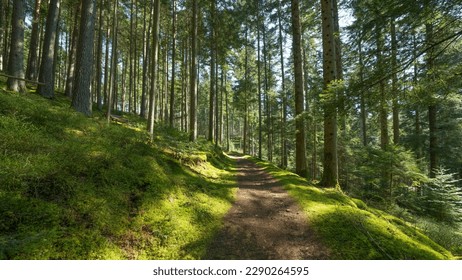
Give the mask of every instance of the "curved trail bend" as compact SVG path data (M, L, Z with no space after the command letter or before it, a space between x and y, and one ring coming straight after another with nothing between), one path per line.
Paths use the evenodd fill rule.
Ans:
M328 250L317 240L309 226L308 221L301 209L276 180L251 161L240 157L236 158L239 169L237 199L224 219L224 227L217 235L209 247L206 254L205 259L312 259L328 259Z

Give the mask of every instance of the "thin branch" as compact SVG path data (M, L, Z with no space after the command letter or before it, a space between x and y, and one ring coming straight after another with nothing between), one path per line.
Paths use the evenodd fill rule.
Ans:
M450 44L451 44L460 36L462 36L462 31L453 34L431 45L430 45L418 53L406 63L400 67L393 69L392 70L388 75L385 75L381 78L372 83L368 84L368 88L376 85L385 80L390 79L391 76L406 70L417 58L423 55L429 51L431 49L447 41L451 40L451 41L444 49L448 48ZM439 52L437 56L441 55L443 51Z
M40 85L45 85L45 83L37 82L39 81L34 81L22 78L17 77L2 73L0 73L0 76L3 76L8 78L12 78L18 80L24 81L30 83Z

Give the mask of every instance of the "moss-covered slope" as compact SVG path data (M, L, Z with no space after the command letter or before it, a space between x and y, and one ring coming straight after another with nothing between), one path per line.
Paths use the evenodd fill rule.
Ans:
M86 118L69 108L69 101L63 96L51 101L32 94L20 95L0 91L0 259L196 259L202 256L209 240L220 226L222 216L228 211L234 196L233 164L206 143L190 144L180 132L158 129L152 144L144 131L145 123L135 116L124 116L129 123L108 125L103 116L97 113L91 118Z
M453 254L433 241L425 235L416 227L398 218L368 206L361 200L351 198L335 189L322 189L311 186L306 180L292 173L277 168L267 163L257 162L276 178L280 180L288 191L301 205L307 215L309 222L322 241L330 248L332 259L392 259L396 260L411 259L454 259Z

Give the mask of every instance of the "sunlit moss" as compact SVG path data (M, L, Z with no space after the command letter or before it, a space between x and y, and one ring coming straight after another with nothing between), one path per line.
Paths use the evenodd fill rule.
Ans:
M282 183L289 192L300 204L304 210L312 227L331 252L334 259L454 259L453 255L448 251L423 234L419 229L410 225L398 218L376 209L367 206L364 202L357 199L353 199L335 189L322 189L311 186L306 180L292 173L277 168L267 163L257 162Z
M124 116L130 121L125 124L107 124L104 115L96 112L92 118L87 118L69 109L69 100L58 95L55 100L48 100L32 94L16 95L0 92L0 149L0 213L0 259L194 259L201 258L210 239L220 226L222 218L231 205L235 192L234 173L222 169L232 170L232 164L208 143L188 143L186 134L156 126L156 139L153 144L144 130L145 121L135 116Z

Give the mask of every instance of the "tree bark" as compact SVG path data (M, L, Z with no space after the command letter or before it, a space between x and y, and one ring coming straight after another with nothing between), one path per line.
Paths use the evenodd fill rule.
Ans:
M67 72L67 76L65 90L65 95L72 98L73 91L75 72L76 57L78 41L79 41L79 17L81 13L82 6L82 2L77 2L75 8L75 18L73 32L72 30L71 49L69 55L69 62Z
M296 144L296 166L295 166L297 174L303 177L307 177L306 150L305 130L304 113L304 104L303 71L303 65L301 47L301 33L299 4L299 0L291 0L293 43L294 69L295 99L295 112Z
M98 39L97 46L96 69L96 85L97 105L98 111L102 111L103 107L102 83L102 65L103 61L102 56L103 50L103 33L104 33L103 29L104 17L105 16L104 9L105 2L104 0L100 2L99 9L99 16Z
M189 137L190 141L195 141L197 137L197 117L196 113L197 105L197 41L198 19L198 7L197 0L192 0L192 11L191 34L191 59L190 82L190 92L189 129Z
M261 47L260 43L261 39L260 32L260 12L259 1L257 1L257 10L256 8L257 13L256 17L257 17L257 69L257 86L258 114L258 158L262 160L262 141L263 143L262 134L262 103L261 80Z
M429 136L429 175L432 179L436 176L435 172L437 168L437 148L438 144L437 133L437 106L435 98L435 94L430 89L429 96L428 114ZM428 79L431 81L435 79L432 72L434 71L434 58L433 49L430 49L427 55L426 67ZM430 47L433 43L433 35L434 37L433 24L428 22L426 25L426 37L427 43Z
M157 70L159 47L159 33L160 11L160 0L155 0L154 5L153 31L152 50L151 73L151 83L149 107L148 132L153 140L154 134L154 123L155 115L154 117L155 109L154 111L155 103L155 96L157 84L158 77L157 76Z
M41 4L41 0L36 0L35 3L34 14L32 22L31 39L30 37L29 51L28 62L26 72L26 78L30 80L36 80L37 76L38 55L39 35L40 11Z
M399 105L398 101L399 96L398 89L398 79L396 71L397 65L397 47L396 28L395 23L393 18L390 23L391 27L390 31L391 35L392 59L392 67L393 71L392 80L392 105L393 127L393 142L395 145L399 144L400 139L399 120Z
M55 75L54 71L55 55L55 45L57 38L57 28L60 5L60 0L50 0L49 4L46 24L46 28L44 40L44 45L42 49L42 59L40 67L39 77L39 81L45 83L45 85L38 85L37 93L47 98L54 98L54 87Z
M118 60L117 50L118 40L118 0L116 0L113 5L112 16L112 44L111 57L110 78L108 81L109 85L108 86L108 99L106 117L108 124L111 119L111 112L114 106L114 100L117 100L117 88Z
M75 84L73 88L73 92L72 105L77 111L89 116L92 114L92 101L90 88L93 65L93 50L94 30L96 9L95 0L82 0L82 9L80 29L78 46L77 49L75 75Z
M11 23L12 27L10 46L8 69L8 74L12 76L24 79L25 75L23 66L24 64L24 29L25 5L24 0L14 0L13 3L13 8L12 19ZM8 78L7 83L7 89L16 92L25 92L26 88L25 81L12 78Z
M330 92L330 86L337 78L336 52L334 28L333 4L333 0L321 0L322 33L323 49L323 71L324 89L327 96L327 99L324 104L324 171L322 176L321 185L324 187L336 187L338 183L338 167L337 144L337 109L335 92Z
M286 130L287 122L287 98L285 84L284 56L283 43L282 28L283 30L282 23L281 0L278 3L278 23L279 39L278 37L279 45L280 56L281 72L281 96L282 102L281 119L282 123L281 128L281 167L285 169L288 165L287 146Z
M208 134L208 141L213 142L214 136L214 106L216 90L215 86L216 84L215 79L216 69L215 71L216 66L215 55L215 28L216 30L215 21L215 14L216 4L215 0L212 0L211 3L210 13L211 13L211 27L210 50L210 86L209 99Z
M386 150L389 144L388 121L388 111L387 98L385 88L385 80L382 79L379 83L379 111L380 133L380 145L382 150ZM381 28L377 23L376 29L377 59L377 69L380 77L385 74L383 69L385 67L382 54L383 50L383 40L382 35Z
M170 109L169 124L172 129L174 127L175 109L175 79L176 57L176 5L176 1L172 0L172 55L171 78L170 99Z

